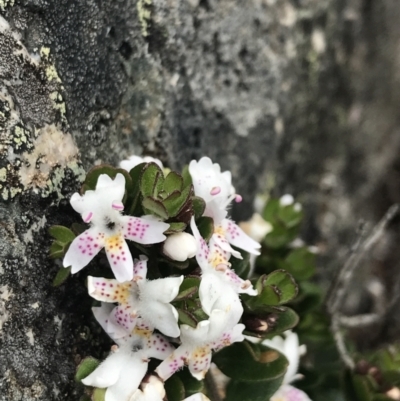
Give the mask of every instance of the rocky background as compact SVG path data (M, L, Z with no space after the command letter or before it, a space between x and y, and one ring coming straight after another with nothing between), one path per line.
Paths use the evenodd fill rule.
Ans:
M68 224L75 219L67 199L76 190L90 166L101 163L116 163L133 153L156 156L175 169L193 159L206 155L233 172L235 185L246 201L234 210L236 219L251 216L253 198L257 190L267 190L277 195L291 193L304 204L307 216L304 238L319 246L321 279L330 279L341 266L355 238L360 218L374 225L392 203L400 201L400 114L400 5L397 0L113 0L0 0L0 401L78 400L82 390L73 380L76 366L85 355L100 357L109 344L92 319L83 279L78 275L56 290L51 283L59 267L47 257L50 240L46 229L53 224ZM385 284L387 299L399 290L394 285L399 265L396 224L392 227L359 272L354 289L361 299L367 282L373 273ZM394 338L399 331L400 319L390 312L363 345L383 342ZM354 311L363 307L357 300L352 306Z

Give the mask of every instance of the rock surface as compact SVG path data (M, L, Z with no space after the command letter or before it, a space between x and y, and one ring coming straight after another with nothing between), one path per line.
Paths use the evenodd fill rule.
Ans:
M250 216L252 199L258 187L293 193L305 204L308 217L305 238L325 245L327 265L337 267L354 236L355 227L359 218L377 219L391 203L400 199L398 153L400 142L398 115L400 69L397 54L400 37L399 19L400 7L395 0L376 2L369 0L247 0L245 5L241 0L138 0L65 2L58 0L0 0L0 239L0 401L78 400L82 390L73 380L76 366L85 355L101 356L110 344L92 319L84 279L78 275L56 290L51 284L58 267L48 257L49 237L46 229L53 224L68 224L76 218L66 199L78 188L86 170L97 163L116 163L131 154L151 153L175 169L205 154L233 172L235 185L245 200L235 211L237 218ZM393 256L387 248L380 260Z

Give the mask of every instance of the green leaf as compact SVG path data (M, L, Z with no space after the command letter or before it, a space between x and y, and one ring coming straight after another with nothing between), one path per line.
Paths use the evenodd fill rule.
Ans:
M57 287L64 283L70 275L71 269L71 267L67 267L67 268L62 267L58 272L52 283L54 287Z
M296 280L306 280L312 277L315 273L315 254L310 251L305 247L295 249L286 257L285 262L286 263L285 268L291 273Z
M169 229L166 232L165 230L165 234L172 234L184 231L185 230L187 226L185 223L181 222L172 222L174 223L169 223L170 225Z
M168 212L169 216L173 217L177 215L187 201L187 196L186 196L179 191L177 190L172 193L166 198L162 201L165 207Z
M183 168L182 172L183 182L183 186L186 187L191 185L192 184L192 180L191 176L189 172L189 166L187 165Z
M280 207L279 199L271 198L273 199L269 199L264 207L264 209L262 213L262 217L268 222L272 224L274 224L277 220L278 216L278 212Z
M128 211L128 214L133 215L139 215L140 204L139 199L140 201L140 178L145 167L147 163L141 163L130 170L129 174L131 178L132 182L132 189L129 191L128 196L130 203Z
M200 279L196 277L186 277L182 282L180 286L178 295L177 296L174 300L175 301L179 301L183 299L190 298L197 292L200 285Z
M235 272L239 277L243 279L247 279L249 274L250 268L250 255L247 251L240 250L243 259L233 258L232 257L229 261L231 264L231 269L235 271Z
M167 396L168 401L182 401L185 397L185 389L183 384L179 377L176 375L172 375L165 383L165 389Z
M80 397L79 401L92 401L92 397L91 399L88 395L84 394L84 395Z
M192 197L194 216L195 214L195 220L199 219L203 214L205 210L206 205L204 200L200 197L194 196Z
M92 400L95 401L105 401L105 395L107 388L95 388L92 395Z
M57 241L54 241L51 246L49 256L54 259L60 258L64 256L65 252L65 246Z
M277 351L261 344L253 344L246 341L235 343L214 354L213 361L224 374L235 380L250 382L259 382L278 379L283 377L286 371L288 364L287 359Z
M174 193L172 192L177 191L181 192L183 187L183 183L184 181L182 176L177 173L173 171L171 171L166 177L165 179L163 188L166 193L169 194Z
M155 163L151 162L146 165L143 170L140 180L140 189L143 197L157 197L159 191L163 190L164 178L163 173L160 167Z
M269 401L281 385L283 378L283 376L276 379L263 382L254 383L235 381L237 380L232 380L228 383L226 396L225 401Z
M74 233L68 228L63 226L55 225L49 228L49 234L53 237L61 244L68 244L72 242L75 238L76 237Z
M98 179L101 174L105 174L114 179L118 173L122 174L125 178L125 184L128 194L132 188L132 182L131 178L129 174L126 170L120 168L116 168L110 165L103 165L95 166L89 171L82 186L81 191L81 195L88 190L95 190L97 183Z
M201 235L207 243L209 241L214 232L214 223L212 218L210 217L204 216L199 218L196 222L196 224Z
M263 240L264 244L271 248L281 248L286 246L296 238L298 234L298 229L289 229L282 225L276 224L272 231L267 234Z
M280 206L279 210L278 211L278 218L283 222L286 227L291 228L298 226L301 222L303 218L303 213L300 207L300 210L297 209L299 205L299 204L297 203L285 206Z
M169 217L166 209L162 202L156 199L149 197L147 197L143 199L142 205L145 210L146 213L150 213L162 218L162 219L166 219Z
M176 308L178 312L178 320L180 325L183 324L185 324L191 327L195 328L197 325L197 321L193 315L187 311L184 310L180 308Z
M100 362L96 359L92 357L87 357L78 365L76 374L75 375L75 380L79 382L89 375L99 366Z
M204 385L203 381L195 379L190 373L188 369L189 368L184 368L184 369L174 374L176 375L174 376L178 376L182 382L184 386L185 390L185 397L188 397L192 395L203 391L204 387Z
M258 280L256 284L256 288L259 294L251 297L245 294L241 295L249 311L261 311L265 310L265 307L270 306L280 305L288 302L297 295L298 287L292 276L284 270L277 270L267 275L262 275Z

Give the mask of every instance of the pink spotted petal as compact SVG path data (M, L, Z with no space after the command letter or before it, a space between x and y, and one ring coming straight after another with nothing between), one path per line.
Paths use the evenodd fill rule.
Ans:
M165 359L172 354L175 349L166 339L165 337L158 333L152 334L149 338L147 342L147 347L148 349L146 353L149 358L155 358L161 360Z
M137 314L130 305L119 305L115 308L114 308L110 316L107 328L107 333L113 333L112 339L117 339L121 338L131 333L135 327L137 319Z
M134 262L134 277L138 280L142 279L142 280L146 279L147 273L147 263L148 259L145 255L140 255L140 259L135 259Z
M251 238L237 225L228 219L224 219L221 224L225 232L225 237L228 241L231 244L252 254L258 255L261 253L257 250L262 246Z
M232 248L229 243L226 237L219 233L213 233L212 238L219 247L224 251L231 254L235 257L239 259L243 259L240 253Z
M161 379L166 380L182 367L183 367L189 355L187 348L183 346L180 346L157 367L156 372L160 377Z
M212 267L216 268L218 265L222 264L229 265L229 260L232 254L228 252L221 248L219 244L217 244L213 235L210 240L208 245L209 247L209 263Z
M245 328L246 327L242 324L238 324L233 327L233 328L229 330L225 330L222 334L222 336L216 341L212 343L212 346L213 350L217 351L225 347L230 345L235 342L241 342L245 339L242 333Z
M133 283L130 282L120 283L116 280L112 279L108 279L97 277L88 276L88 291L90 296L99 301L108 302L117 302L121 304L127 304L129 300L129 294L132 289Z
M197 348L191 352L189 359L188 365L190 373L198 380L204 379L205 375L210 368L211 360L212 355L210 347L206 346Z
M237 293L245 293L253 296L257 295L257 290L253 288L253 287L250 281L241 279L234 271L230 269L226 269L223 273L227 281L229 281L234 288L236 289Z
M71 266L71 273L76 273L88 264L98 253L102 249L104 245L104 234L100 233L96 227L92 227L84 232L74 239L69 248L64 258L63 262L63 266L66 267Z
M123 234L125 238L141 244L153 244L158 243L163 241L167 238L163 233L169 228L169 224L164 223L147 216L141 218L128 216L122 216L121 220L123 224Z
M300 390L290 385L282 385L278 390L271 398L271 401L311 401L307 394Z
M192 217L191 222L190 224L193 235L198 245L197 248L198 250L196 255L196 259L199 265L202 269L206 269L209 268L208 257L209 259L209 249L206 242L205 241L201 236L199 231L195 223L194 217Z
M112 270L116 278L119 282L123 282L132 280L134 275L133 266L133 260L128 246L125 240L121 234L119 234L106 238L105 242L105 246L106 254Z

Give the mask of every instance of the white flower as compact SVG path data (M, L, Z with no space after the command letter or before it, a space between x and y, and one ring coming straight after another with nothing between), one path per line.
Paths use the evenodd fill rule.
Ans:
M288 384L301 377L301 375L297 374L300 358L306 351L305 346L303 345L299 346L299 340L297 334L289 330L284 333L285 338L278 336L273 337L271 340L266 340L262 341L262 344L277 350L287 358L289 363L287 371L284 377L282 386L278 390L271 398L271 401L311 401L307 395L302 391Z
M301 377L300 375L297 375L298 366L299 366L300 357L305 354L306 350L304 345L299 346L299 340L297 334L289 330L284 333L285 338L278 336L273 337L271 340L264 340L262 344L275 349L282 353L288 359L289 365L283 383L288 384Z
M132 396L134 395L147 371L148 367L149 358L164 359L171 354L173 348L160 334L152 334L143 330L129 337L129 341L126 341L119 347L113 345L111 354L88 376L81 381L86 385L101 388L107 388L105 395L105 401L130 401Z
M166 238L163 232L167 230L170 225L156 220L151 216L145 216L141 218L121 215L123 208L122 200L125 192L125 177L119 173L113 181L108 175L103 174L99 176L95 191L89 190L82 196L75 192L70 201L73 208L82 215L83 220L87 223L91 222L91 227L76 238L71 244L63 260L63 267L72 266L71 272L76 273L88 264L101 249L105 247L107 257L116 279L121 282L131 280L133 276L133 260L125 239L131 240L143 244L150 244L162 242Z
M292 195L288 194L284 195L279 199L279 204L283 207L291 205L294 203L294 199Z
M114 351L88 376L81 381L86 385L101 388L107 388L105 395L105 401L129 401L131 396L134 394L147 371L148 365L146 352L140 351L134 351L128 346L118 348Z
M258 242L261 242L267 234L273 230L273 226L268 222L264 220L260 214L254 213L251 219L247 221L240 223L240 226L244 231L247 234L253 239Z
M233 270L229 269L229 263L230 253L227 249L227 246L221 247L220 244L224 242L222 237L218 239L219 243L215 240L215 236L213 235L209 242L209 246L201 236L195 223L192 217L191 224L191 228L194 236L198 244L198 250L196 255L196 259L203 273L203 278L205 273L219 272L217 274L227 282L231 287L235 289L236 293L246 293L250 295L257 295L257 291L252 286L249 280L242 280ZM200 284L201 289L202 284Z
M184 401L210 401L208 397L201 393L197 393L183 400Z
M163 382L155 376L151 375L146 381L141 384L142 389L138 389L133 395L129 401L163 401L166 394Z
M270 401L311 401L307 394L300 390L290 385L282 385L278 390L271 398Z
M189 172L191 176L196 196L202 197L207 204L214 201L225 210L228 205L227 200L231 198L231 196L235 194L235 190L231 183L232 179L230 171L221 172L220 164L212 163L211 159L207 157L203 157L198 161L192 160L189 165Z
M119 166L127 171L129 171L132 169L136 166L142 163L148 163L153 162L157 164L162 170L163 166L162 162L158 159L149 156L139 157L141 156L132 155L126 160L121 161Z
M181 325L181 345L167 358L157 367L156 372L163 380L167 380L171 376L185 364L187 364L191 373L196 379L201 380L204 378L210 366L212 354L212 350L218 350L233 343L244 339L242 332L244 329L244 324L236 324L232 319L232 315L223 311L214 309L208 319L198 323L196 329L186 325Z
M195 238L191 235L185 232L180 232L168 236L164 244L163 248L163 252L169 257L173 260L180 261L184 261L195 256L197 251L197 243Z
M88 290L90 295L98 301L114 303L118 301L118 306L113 310L110 320L112 326L122 326L129 334L137 325L137 319L140 317L146 326L147 331L156 328L164 334L171 337L178 337L180 332L177 324L178 318L178 314L176 310L170 303L178 294L180 285L183 280L183 276L166 278L154 280L146 280L147 270L147 258L142 256L140 261L135 259L133 280L121 283L116 280L88 276Z
M163 401L165 397L166 393L164 387L163 382L152 374L149 378L144 381L141 385L142 389L138 389L133 395L129 401ZM203 393L197 393L183 400L184 401L210 401Z
M192 178L195 195L203 198L206 204L204 215L213 218L215 228L213 236L214 240L223 250L228 252L237 258L241 258L240 252L234 251L230 244L253 254L259 254L260 245L243 232L243 230L227 217L227 208L234 198L239 203L243 198L239 195L235 194L235 190L231 183L231 174L228 170L222 173L219 164L215 163L213 164L210 158L204 157L197 162L193 159L189 165L189 172Z

